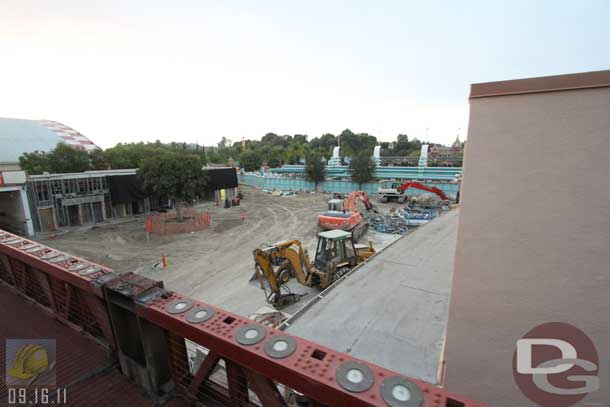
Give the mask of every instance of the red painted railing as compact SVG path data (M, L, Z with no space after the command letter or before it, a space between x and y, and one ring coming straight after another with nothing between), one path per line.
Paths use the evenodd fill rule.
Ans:
M123 373L145 383L144 387L151 397L171 405L287 406L292 405L328 406L485 407L483 405L424 382L406 377L381 367L272 328L267 327L235 314L164 289L163 284L131 273L119 275L107 268L0 230L0 283L8 285L52 311L55 316L93 339L108 350L110 357L121 359ZM129 363L143 366L149 377L143 380L129 368ZM141 336L133 334L133 324L120 322L128 314L142 332ZM125 339L143 342L137 346L126 346ZM164 380L163 373L168 367L172 377ZM119 311L110 311L116 306Z

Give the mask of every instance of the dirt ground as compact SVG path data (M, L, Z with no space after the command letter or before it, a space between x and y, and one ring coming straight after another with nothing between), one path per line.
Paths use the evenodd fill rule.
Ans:
M74 229L55 236L41 236L38 240L50 246L110 267L119 272L131 271L151 278L164 281L166 288L245 316L266 305L263 292L256 281L249 282L254 270L252 251L257 247L289 239L299 239L305 244L311 256L314 256L317 231L316 215L325 210L330 195L320 193L302 193L292 196L272 196L252 187L240 186L244 198L241 205L229 209L219 208L210 203L198 205L196 209L209 211L212 221L209 229L184 235L162 236L152 235L147 241L144 226L145 217L125 219L118 222ZM372 241L376 249L382 249L400 236L369 231L360 239L360 243ZM308 294L300 302L285 309L288 313L293 312L317 292L291 282L290 286L293 292ZM162 252L167 255L168 265L166 269L155 267L161 260ZM383 211L395 204L375 204Z

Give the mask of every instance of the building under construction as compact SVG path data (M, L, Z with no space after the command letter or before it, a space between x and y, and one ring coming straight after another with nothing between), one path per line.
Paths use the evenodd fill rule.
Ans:
M110 219L114 220L130 216L144 214L164 208L170 208L172 204L167 198L146 193L142 187L142 181L137 175L137 168L116 170L87 171L79 173L27 175L22 171L10 171L0 172L0 224L4 229L31 236L39 232L50 232L66 227L96 224ZM235 168L206 168L209 179L209 189L201 194L206 197L217 201L234 198L238 184Z

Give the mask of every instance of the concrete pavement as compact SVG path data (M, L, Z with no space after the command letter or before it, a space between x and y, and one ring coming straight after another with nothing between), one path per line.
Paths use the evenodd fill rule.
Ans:
M397 241L362 266L292 322L287 331L337 350L343 351L411 377L437 384L448 313L448 302L452 279L459 210L456 209L436 219Z

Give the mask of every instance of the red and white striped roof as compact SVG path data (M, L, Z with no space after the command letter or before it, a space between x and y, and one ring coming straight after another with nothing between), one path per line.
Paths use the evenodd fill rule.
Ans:
M41 125L57 134L65 143L75 148L90 151L97 149L99 149L99 147L86 137L79 132L59 122L48 120L40 120L37 122Z

